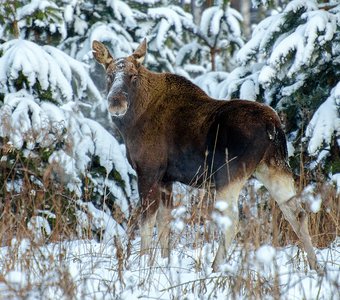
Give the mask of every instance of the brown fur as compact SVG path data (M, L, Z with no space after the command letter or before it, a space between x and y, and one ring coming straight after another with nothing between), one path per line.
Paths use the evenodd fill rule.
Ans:
M237 231L238 217L237 201L240 190L247 179L254 174L262 181L272 194L303 243L308 255L311 267L316 268L316 258L306 226L307 218L298 220L297 216L305 213L295 197L295 188L287 161L287 153L285 136L278 116L269 106L255 102L242 100L222 101L214 100L190 81L180 76L172 74L151 72L142 65L146 50L145 40L130 57L115 60L109 55L105 46L95 40L93 48L95 58L106 67L108 82L108 99L109 109L125 141L129 160L138 175L138 184L142 207L142 253L147 253L151 245L152 233L160 200L160 191L168 190L172 182L179 181L185 184L199 185L205 180L211 181L216 187L218 201L225 201L229 208L220 213L231 221L231 228L226 228L213 265L215 272L225 258L226 251ZM168 255L169 231L162 223L159 227L160 242L163 256ZM167 200L159 213L164 223L171 204L167 196Z

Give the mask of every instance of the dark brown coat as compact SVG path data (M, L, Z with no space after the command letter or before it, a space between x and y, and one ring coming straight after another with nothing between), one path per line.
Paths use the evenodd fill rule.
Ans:
M204 182L212 182L216 189L216 201L226 202L228 208L218 212L232 223L226 228L221 225L222 239L213 266L215 272L223 261L227 250L237 231L238 217L238 195L244 183L251 175L255 175L270 191L303 243L308 255L310 265L316 269L316 259L307 228L307 218L298 220L297 216L306 215L295 197L295 185L287 161L286 139L279 119L275 111L266 105L251 101L240 100L222 101L212 99L198 87L183 77L168 73L153 73L142 65L146 51L145 40L130 57L114 60L104 45L95 41L93 45L94 57L106 68L108 84L108 108L125 141L129 160L138 175L138 186L143 209L141 230L142 244L142 253L146 253L151 246L152 232L158 209L160 242L163 255L168 255L169 241L169 226L164 224L169 215L170 203L169 196L163 203L159 201L161 191L170 186L172 182L177 181L190 185L199 186Z

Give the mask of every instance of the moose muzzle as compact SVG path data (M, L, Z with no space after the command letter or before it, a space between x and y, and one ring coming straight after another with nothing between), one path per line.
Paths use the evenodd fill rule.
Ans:
M111 93L110 93L107 98L108 102L108 110L111 115L116 117L120 117L124 116L127 111L128 107L127 95L124 93L120 93L115 95L111 95Z

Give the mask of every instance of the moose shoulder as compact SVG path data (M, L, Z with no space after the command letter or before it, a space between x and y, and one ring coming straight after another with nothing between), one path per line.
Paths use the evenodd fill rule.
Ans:
M238 218L238 196L244 184L250 176L255 175L266 187L279 205L285 217L289 222L300 239L307 253L310 266L315 269L318 267L307 224L307 217L297 198L293 179L287 161L286 139L279 118L273 109L257 102L241 100L222 101L214 100L190 81L180 76L168 73L153 73L142 65L146 52L146 41L144 40L130 57L114 59L104 45L97 41L93 41L93 56L106 69L108 110L111 114L125 141L129 160L137 173L139 190L142 207L141 236L141 254L147 253L151 249L153 228L158 214L158 233L163 257L169 254L169 224L164 220L169 220L171 205L170 195L163 196L172 182L177 181L192 185L200 185L205 179L213 183L216 190L216 201L225 201L227 209L219 212L224 216L229 218L232 225L222 230L222 236L212 268L217 271L220 264L224 261L227 250L237 232Z

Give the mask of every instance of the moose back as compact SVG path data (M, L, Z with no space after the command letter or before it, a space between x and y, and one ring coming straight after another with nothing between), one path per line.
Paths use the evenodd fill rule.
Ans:
M152 245L153 228L158 218L158 235L163 257L169 254L170 219L171 195L163 196L175 180L185 184L198 185L208 178L213 183L216 190L216 200L226 203L219 206L221 215L229 220L230 226L222 226L219 246L213 264L213 270L218 272L218 267L224 262L228 248L237 233L238 221L238 199L240 191L249 177L253 175L261 181L271 194L301 241L306 252L310 266L315 270L318 266L308 230L306 214L296 197L296 190L287 159L286 139L279 119L274 110L263 104L251 101L240 100L220 101L211 98L197 86L183 77L173 74L152 72L143 66L147 46L145 39L130 57L114 59L106 46L95 40L92 45L94 58L106 69L108 110L121 133L125 142L129 161L137 173L139 191L142 209L141 226L141 254L148 253Z

